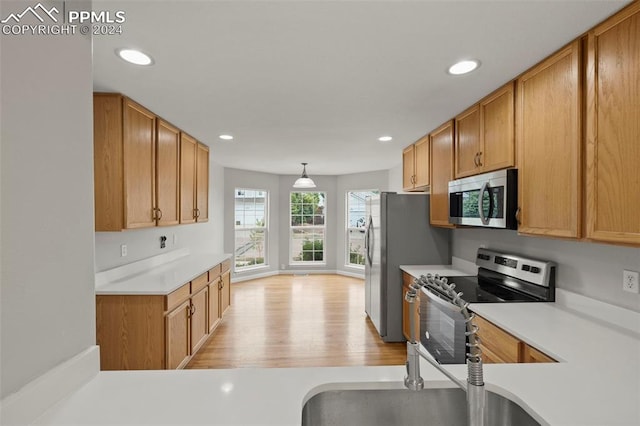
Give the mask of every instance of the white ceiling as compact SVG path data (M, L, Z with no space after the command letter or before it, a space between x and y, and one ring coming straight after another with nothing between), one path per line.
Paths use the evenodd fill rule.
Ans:
M402 149L622 7L628 0L616 1L358 1L93 1L93 10L125 10L126 16L122 36L94 36L94 89L121 92L129 96L210 146L213 160L222 166L283 174L299 174L304 160L310 175L340 174L392 168L400 163ZM136 47L152 55L156 63L149 68L126 64L114 54L116 48ZM478 58L483 65L471 75L452 77L445 72L448 66L462 58ZM230 143L218 139L219 133L232 133L236 139ZM393 142L380 143L378 136L393 135Z

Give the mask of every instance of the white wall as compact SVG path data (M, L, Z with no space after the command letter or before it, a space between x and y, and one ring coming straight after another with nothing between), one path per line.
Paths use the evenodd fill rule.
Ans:
M376 189L382 192L388 190L389 178L387 169L373 172L342 175L338 176L336 186L337 200L337 220L336 251L336 270L359 275L364 278L364 270L361 268L356 268L346 265L347 261L346 246L347 242L346 221L346 195L347 191L360 190L369 190Z
M224 172L225 178L224 196L226 200L224 212L224 226L226 230L224 241L224 252L229 253L234 253L235 240L234 233L234 223L235 219L234 206L234 192L236 188L260 189L268 191L268 219L267 266L249 270L244 272L234 272L233 277L238 278L259 274L276 272L279 268L279 253L280 205L279 175L228 168Z
M119 232L95 232L96 250L96 271L102 271L181 248L189 248L191 253L206 251L208 252L223 253L224 221L224 168L210 159L209 188L209 222L165 227L158 227L123 231ZM160 236L167 236L166 249L160 249ZM127 257L120 257L122 244L127 245ZM173 243L173 235L177 235L177 244ZM215 152L211 149L211 159L215 158Z
M300 175L280 175L236 169L226 168L225 173L225 195L226 201L224 215L225 236L224 247L225 252L232 253L234 249L234 189L239 188L266 189L269 193L269 222L268 267L234 273L234 278L240 279L263 274L274 274L280 271L341 271L363 275L360 270L345 266L345 208L345 195L347 190L376 189L386 192L389 181L387 170L336 176L325 176L317 175L311 176L318 187L312 190L327 192L327 231L325 243L326 265L307 265L293 266L289 264L289 194L295 189L291 186Z
M640 249L636 248L602 244L533 237L518 236L516 231L491 229L458 229L453 231L453 255L474 262L477 248L482 244L489 248L506 251L558 262L557 277L557 286L589 297L640 312L640 295L622 291L622 269L640 271Z
M402 188L403 168L402 162L398 165L388 170L388 191L396 192L401 193L403 192Z
M95 344L94 244L93 221L93 156L91 39L83 36L6 36L1 37L0 59L1 111L1 230L0 343L0 397L4 398L57 365ZM25 3L2 3L1 15L23 10Z

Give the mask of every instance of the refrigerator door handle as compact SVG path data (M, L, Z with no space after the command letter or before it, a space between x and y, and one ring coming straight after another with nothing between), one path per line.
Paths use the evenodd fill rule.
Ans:
M369 265L372 265L372 243L371 239L373 231L373 223L372 218L370 215L365 238L365 244L367 259Z

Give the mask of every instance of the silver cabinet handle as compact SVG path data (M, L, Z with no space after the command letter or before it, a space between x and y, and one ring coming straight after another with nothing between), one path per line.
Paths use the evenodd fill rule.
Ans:
M522 208L518 207L515 213L515 218L518 225L521 225L521 209Z

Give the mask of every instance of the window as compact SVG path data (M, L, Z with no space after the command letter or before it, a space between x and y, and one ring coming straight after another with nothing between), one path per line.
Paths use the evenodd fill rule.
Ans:
M266 255L268 230L267 223L268 192L264 190L260 190L236 188L235 193L235 270L240 271L246 269L264 266L268 264Z
M369 190L367 191L348 191L346 195L346 224L347 228L346 233L346 252L347 256L346 261L346 266L364 267L365 262L364 241L365 231L367 223L366 210L366 198L378 194L379 190Z
M299 263L316 263L325 264L325 259L324 245L325 237L325 230L326 193L322 192L291 192L290 197L290 261L292 264Z

